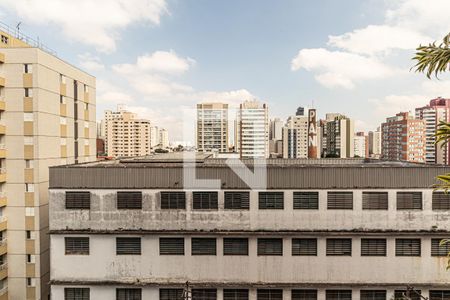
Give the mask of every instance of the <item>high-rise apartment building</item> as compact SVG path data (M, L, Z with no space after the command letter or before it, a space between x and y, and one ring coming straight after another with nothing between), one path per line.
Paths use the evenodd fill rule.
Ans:
M102 122L102 134L105 138L105 149L107 156L116 157L130 157L147 155L151 153L150 136L150 129L151 125L150 120L138 118L136 114L119 107L117 111L105 110Z
M283 137L283 127L284 125L282 120L278 118L273 118L275 119L270 120L269 131L269 152L271 157L281 157L283 153L282 150L283 145L282 141Z
M416 119L407 112L401 112L392 117L387 118L385 123L382 124L382 159L418 162L422 163L425 162L425 144L426 140L425 135L425 121L418 119Z
M364 158L369 157L369 149L368 136L365 135L364 132L357 132L354 137L354 156L357 157L362 157Z
M235 129L235 142L237 151L240 155L241 158L265 158L269 157L269 129L268 108L267 104L263 104L256 100L248 100L241 104L237 112L237 115Z
M437 127L440 121L450 122L450 99L446 99L440 97L430 100L430 104L416 109L416 118L424 121L425 127L425 137L426 141L425 146L425 163L450 164L450 147L446 144L435 144L435 135Z
M326 120L322 123L323 129L322 139L326 139L323 142L325 148L322 151L322 155L326 157L349 158L354 157L354 121L351 119L343 115L335 113L330 114L326 114Z
M296 115L288 118L286 125L283 129L283 158L308 158L308 116L300 115Z
M198 158L197 164L188 173L201 179L217 179L219 188L214 190L208 189L201 180L196 187L183 188L186 164L170 155L168 159L156 155L155 159L110 161L51 168L50 195L50 220L52 299L64 299L64 295L84 295L84 299L107 300L116 299L179 300L186 288L191 300L352 300L376 300L405 299L403 295L408 287L413 287L429 300L446 300L449 292L449 274L446 270L449 247L438 243L449 236L448 217L450 210L450 195L432 189L436 175L450 173L450 167L360 159L314 160L309 159L267 160L267 180L260 188L252 189L237 174L235 165L232 170L223 159ZM243 160L252 169L253 160Z
M222 152L228 152L229 142L228 110L228 104L222 103L201 103L197 105L197 130L196 132L197 150L203 152L215 150Z
M369 157L378 158L380 158L381 154L381 141L382 137L380 127L378 127L376 131L369 131L368 133L369 147Z
M50 50L32 39L5 26L1 25L0 32L0 171L0 299L20 300L29 299L48 299L49 291L48 285L50 278L48 220L48 200L49 166L86 162L95 160L96 151L95 88L95 78L59 58Z

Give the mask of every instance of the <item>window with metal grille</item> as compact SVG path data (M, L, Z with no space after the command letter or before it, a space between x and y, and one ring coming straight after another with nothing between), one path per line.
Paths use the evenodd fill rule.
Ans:
M327 207L329 209L353 209L353 192L328 192Z
M317 290L309 289L293 289L291 292L291 300L317 300Z
M421 210L422 208L422 192L397 192L397 209L400 210Z
M116 300L142 300L142 290L139 288L117 288L116 291Z
M337 239L331 238L333 239L327 239L326 242L326 255L329 256L351 256L352 252L352 241L353 240L344 238L342 239L335 238Z
M64 300L90 300L90 289L88 288L64 288Z
M248 300L249 298L249 290L247 289L224 289L223 292L223 300Z
M319 202L319 193L317 192L294 192L293 195L293 208L296 209L318 209L319 207L318 200Z
M193 192L193 209L218 209L218 192Z
M450 298L450 290L430 290L429 292L430 300L449 300Z
M257 243L257 247L258 245L257 251L259 256L282 256L283 254L283 240L280 238L258 238Z
M440 246L442 239L432 239L431 242L431 256L448 256L448 255L450 252L450 243L446 243Z
M396 256L420 256L421 254L421 240L419 239L396 239Z
M293 238L292 241L292 255L295 256L317 256L317 239L305 238L299 239L301 238Z
M435 210L450 210L450 193L438 192L434 191L432 195L432 209Z
M192 300L216 300L217 298L217 290L215 289L192 289Z
M192 238L191 243L192 243L191 248L192 255L216 255L216 239L214 238Z
M386 256L387 251L386 248L387 243L386 239L361 239L361 256Z
M142 209L142 192L123 192L119 191L121 192L117 192L117 209Z
M223 241L223 247L224 255L248 255L248 238L224 238Z
M141 238L137 237L120 237L116 238L116 254L119 255L141 255Z
M90 209L91 193L89 192L66 192L65 195L66 209Z
M284 209L284 193L282 192L259 192L259 209Z
M160 296L159 300L178 300L182 299L183 291L183 289L172 288L169 288L165 289L160 289L159 292Z
M361 290L360 293L360 300L386 300L386 291L384 290Z
M395 290L394 295L394 299L397 300L401 300L399 299L406 300L422 300L421 295L421 290L419 290L409 291L409 296L408 293L406 290Z
M352 298L352 290L326 290L326 300L351 300Z
M388 192L363 192L362 195L362 208L365 210L388 210Z
M248 192L225 192L224 195L224 208L227 209L243 209L248 210L249 208L249 201L250 193Z
M184 255L185 251L184 238L160 238L159 241L160 251L160 255Z
M283 290L281 289L258 289L257 292L257 300L283 300Z
M68 255L89 255L89 237L65 237L65 254Z
M160 192L161 204L161 209L186 209L186 193L184 192Z

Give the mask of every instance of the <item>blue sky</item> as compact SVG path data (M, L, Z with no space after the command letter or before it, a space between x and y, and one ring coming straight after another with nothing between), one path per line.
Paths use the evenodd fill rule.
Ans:
M450 28L450 1L442 0L424 1L420 0L396 1L367 0L328 1L260 0L230 0L224 1L202 0L93 0L66 1L61 0L0 0L0 13L3 22L14 25L21 20L21 31L38 38L56 51L60 57L97 76L97 117L101 117L104 109L114 109L117 104L124 104L144 117L148 117L157 125L168 128L172 140L181 140L181 110L201 101L225 101L236 104L248 98L256 98L268 103L271 116L284 118L295 113L297 106L311 106L312 101L322 117L327 112L341 112L355 119L358 130L374 130L387 116L425 104L430 99L437 96L450 97L450 81L448 75L442 76L441 80L428 80L422 75L410 71L414 49L418 44L441 39Z

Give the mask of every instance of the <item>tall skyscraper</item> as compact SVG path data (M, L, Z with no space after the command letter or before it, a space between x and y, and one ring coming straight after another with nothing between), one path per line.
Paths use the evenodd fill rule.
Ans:
M300 115L296 115L288 118L286 125L283 129L283 158L308 158L308 116Z
M416 119L407 112L401 112L392 117L387 118L385 123L382 124L382 159L395 160L425 163L425 121L418 119Z
M261 103L256 100L249 100L240 104L237 114L235 129L235 140L237 152L239 153L241 158L265 158L269 157L269 128L268 109L267 105Z
M380 158L381 154L381 138L382 140L380 127L378 127L376 131L370 131L368 132L369 146L369 157L378 158Z
M94 161L96 155L95 78L57 57L53 51L21 33L17 36L17 31L2 26L0 33L0 183L0 299L20 300L29 299L48 299L49 295L48 283L50 279L48 221L48 198L49 166Z
M160 129L159 130L159 141L160 147L164 149L169 147L169 134L167 129L162 128Z
M270 140L282 140L282 134L283 122L282 120L278 118L273 118L275 119L270 120L269 137Z
M450 122L450 99L446 99L439 97L435 99L432 99L428 105L416 109L416 118L424 121L425 125L425 136L426 140L425 147L425 159L426 163L433 163L450 165L450 149L449 145L435 144L435 135L437 127L440 121Z
M357 132L354 137L354 156L364 158L369 157L369 149L368 136L365 135L364 132Z
M113 157L130 157L147 155L151 153L150 136L150 129L151 125L150 120L137 118L136 114L126 110L122 107L118 107L118 111L105 110L102 122L102 134L105 138L105 150L107 155Z
M325 139L324 144L325 147L322 151L322 155L326 157L349 158L354 157L354 121L351 119L343 115L335 113L330 114L326 114L326 120L322 124L324 133L321 137Z
M217 150L220 152L228 152L229 140L228 111L228 104L222 103L201 103L197 105L197 128L196 132L197 136L196 141L198 151L207 152L205 151Z

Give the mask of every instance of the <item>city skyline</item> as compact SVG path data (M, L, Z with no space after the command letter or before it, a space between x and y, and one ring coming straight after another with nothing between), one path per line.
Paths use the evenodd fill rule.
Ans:
M97 3L82 1L76 5L66 2L55 6L29 3L20 1L2 1L0 9L4 21L10 24L22 23L21 30L35 36L52 48L58 49L58 56L97 76L99 103L97 119L105 109L112 109L119 103L124 103L159 124L170 124L169 132L174 132L173 140L181 140L175 129L182 125L176 117L182 109L203 101L228 101L235 104L254 97L269 104L272 117L287 118L297 106L314 106L319 112L332 111L342 112L355 120L355 131L374 130L389 115L402 111L408 111L438 96L446 97L450 86L449 75L442 75L440 80L430 80L410 70L415 49L418 45L442 38L450 23L445 16L450 4L446 1L435 1L432 6L420 1L400 1L393 3L377 1L350 1L338 4L328 1L312 3L306 7L295 1L287 1L281 6L268 1L227 2L227 4L202 1L190 5L181 1L137 1L120 9L117 1L110 1L107 8L112 17L103 17ZM94 8L80 17L84 26L73 28L80 23L69 15L74 12L88 8ZM209 22L213 15L216 21Z

